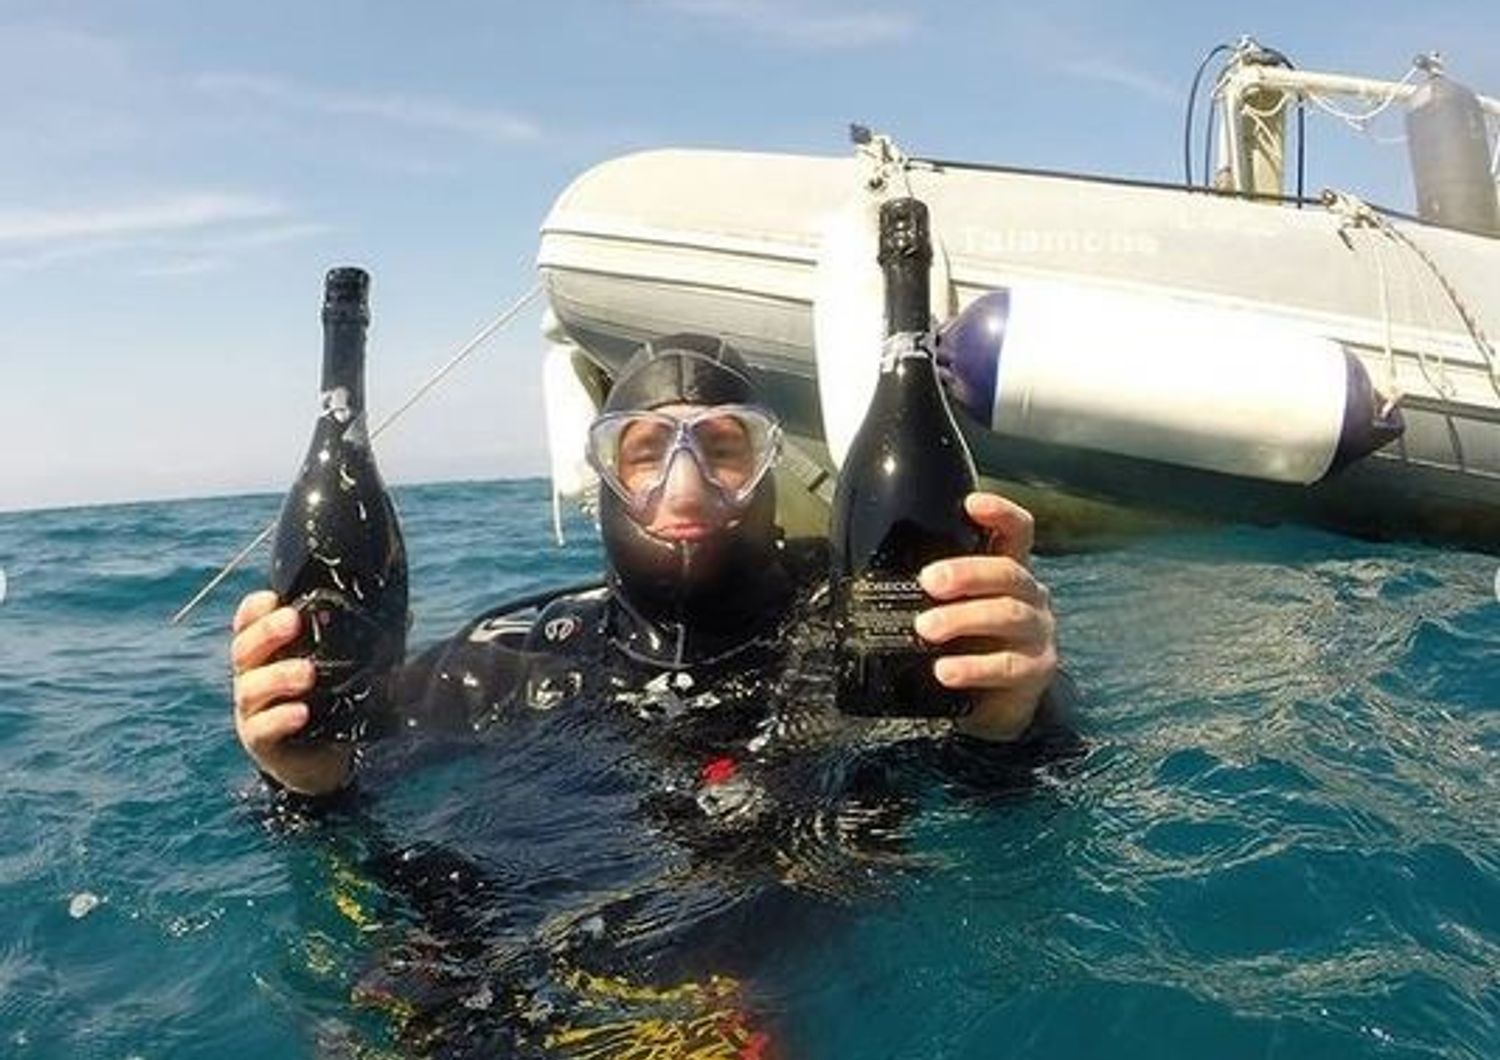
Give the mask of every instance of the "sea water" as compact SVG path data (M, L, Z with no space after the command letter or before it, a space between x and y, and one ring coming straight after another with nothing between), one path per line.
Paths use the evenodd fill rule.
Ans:
M1053 591L1066 663L1083 691L1081 758L1002 798L922 806L903 837L924 868L896 871L877 897L843 904L835 928L788 939L763 988L782 1050L795 1057L1494 1057L1500 1054L1500 608L1493 556L1361 542L1299 529L1228 528L1144 539L1121 549L1039 559L1038 571ZM234 577L180 628L166 618L278 510L279 497L251 497L0 515L0 910L0 1057L314 1057L371 1022L349 999L380 954L357 909L379 905L366 882L337 896L342 832L276 827L230 726L227 627L236 599L263 582L262 559ZM579 520L565 549L552 544L544 482L427 486L397 491L412 559L414 646L439 638L500 599L598 574L598 538ZM425 795L471 807L478 794L438 763ZM519 786L494 802L494 814L523 812ZM586 860L597 821L573 836Z

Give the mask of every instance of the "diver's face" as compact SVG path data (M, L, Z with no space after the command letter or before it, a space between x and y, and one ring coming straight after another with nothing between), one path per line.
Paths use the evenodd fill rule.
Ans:
M738 518L737 509L725 503L725 492L741 488L754 472L754 458L749 439L735 418L704 416L711 406L679 402L652 410L675 421L693 423L698 456L686 445L673 446L664 436L663 421L644 421L627 427L619 442L618 475L628 490L645 489L653 480L660 484L652 501L634 515L647 534L672 543L699 542L734 525ZM699 460L707 460L718 484L708 482Z

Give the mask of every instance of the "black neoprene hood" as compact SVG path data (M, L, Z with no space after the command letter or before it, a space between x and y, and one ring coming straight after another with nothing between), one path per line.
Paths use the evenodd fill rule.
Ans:
M678 403L711 405L754 403L755 393L746 364L740 356L720 338L684 332L647 343L628 360L608 396L602 412L637 411Z
M745 506L709 537L695 540L667 540L653 536L611 489L600 490L599 515L602 540L609 560L611 585L641 618L672 634L665 639L679 644L678 658L695 656L697 642L720 643L758 628L778 611L785 587L774 573L779 532L775 526L776 499L773 475L763 477ZM603 413L639 411L675 404L714 405L756 403L755 389L743 359L720 338L696 334L676 334L646 344L625 364L603 407Z

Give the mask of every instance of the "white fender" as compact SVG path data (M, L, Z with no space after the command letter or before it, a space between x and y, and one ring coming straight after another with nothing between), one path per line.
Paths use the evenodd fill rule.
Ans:
M580 500L592 496L598 487L598 479L587 459L587 432L598 411L593 398L574 369L574 355L578 348L562 331L549 308L544 315L543 333L549 339L543 365L543 385L553 503L554 532L559 544L563 543L560 509L561 499Z
M1357 385L1370 389L1362 370L1351 376L1349 356L1340 344L1294 321L1254 310L1230 308L1154 292L1131 292L1078 284L1027 280L978 299L944 328L944 356L952 360L961 401L998 433L1218 472L1291 483L1311 484L1327 474L1346 430L1345 409ZM1380 425L1353 423L1354 441L1366 452L1389 439Z

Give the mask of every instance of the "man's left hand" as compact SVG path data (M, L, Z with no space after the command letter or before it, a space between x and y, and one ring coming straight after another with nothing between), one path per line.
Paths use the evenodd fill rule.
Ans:
M925 641L939 645L962 638L965 653L941 657L934 664L936 678L946 687L972 689L976 691L974 711L957 722L961 732L999 742L1017 739L1030 725L1042 696L1058 671L1056 628L1048 590L1029 571L1034 519L1026 509L995 494L978 492L967 496L964 507L972 520L989 533L991 553L936 561L920 571L919 580L925 592L940 603L917 615L916 630Z

